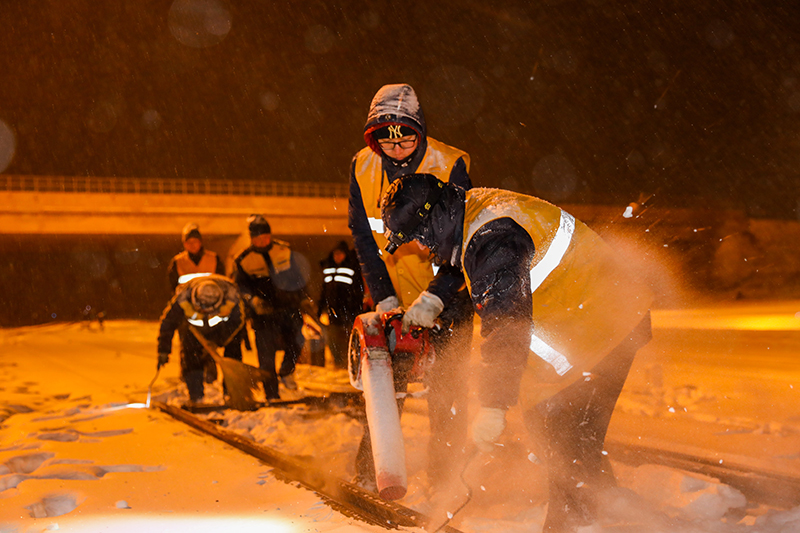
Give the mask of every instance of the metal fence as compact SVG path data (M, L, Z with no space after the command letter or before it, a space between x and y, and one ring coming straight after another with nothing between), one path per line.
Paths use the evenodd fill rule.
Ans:
M313 182L244 180L195 179L125 178L0 175L0 191L15 192L105 193L120 194L231 195L256 196L329 197L348 197L348 186L344 184L337 184Z

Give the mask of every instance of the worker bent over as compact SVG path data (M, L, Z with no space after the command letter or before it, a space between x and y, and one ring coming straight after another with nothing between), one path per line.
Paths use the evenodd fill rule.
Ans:
M242 361L241 344L235 341L244 326L244 305L238 291L230 279L219 275L211 274L206 276L195 278L179 286L176 293L165 308L161 318L158 340L158 369L168 362L174 333L178 329L182 341L181 360L181 375L188 389L190 401L194 403L200 401L204 395L204 366L213 359L204 349L201 339L210 341L217 346L225 346L225 356Z
M481 319L481 365L478 377L480 408L472 423L472 439L479 449L490 452L505 428L506 409L520 402L527 427L543 449L548 468L549 504L544 531L572 531L595 520L598 490L614 485L614 478L602 449L610 418L637 350L651 338L649 307L653 297L648 287L634 279L612 249L596 233L561 209L541 199L503 190L480 188L467 191L426 174L403 176L392 185L382 201L382 216L389 242L396 246L414 240L428 247L435 256L463 270L474 308Z

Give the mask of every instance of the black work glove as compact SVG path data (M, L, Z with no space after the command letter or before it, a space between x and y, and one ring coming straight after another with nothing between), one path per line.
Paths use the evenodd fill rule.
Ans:
M169 362L169 353L159 353L158 355L157 370Z

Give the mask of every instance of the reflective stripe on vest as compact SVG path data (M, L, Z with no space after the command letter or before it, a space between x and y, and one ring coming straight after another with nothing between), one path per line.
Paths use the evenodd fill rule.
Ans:
M369 224L372 231L381 235L384 235L384 225L382 219L372 217L368 217Z
M213 327L221 322L226 321L230 318L229 317L213 316L208 319L208 326ZM191 324L198 327L203 327L204 323L203 320L200 320L191 318L187 318L187 321Z
M531 293L535 292L541 284L554 269L559 265L565 254L571 241L575 228L575 221L573 216L562 210L560 218L560 224L555 236L543 257L530 271Z
M573 366L564 355L547 344L533 333L531 333L531 337L530 350L541 359L553 366L559 376L566 374Z
M353 269L345 267L338 267L336 270L337 273L342 274L346 274L350 276L351 276L355 275L355 271Z
M543 257L530 271L531 293L533 294L544 281L560 263L569 247L575 228L575 221L573 216L561 210L560 223L555 236ZM554 367L558 375L562 376L573 367L565 356L550 346L531 332L530 349L540 358Z
M190 274L186 274L179 276L178 281L179 285L187 282L193 279L208 276L212 273L192 273Z

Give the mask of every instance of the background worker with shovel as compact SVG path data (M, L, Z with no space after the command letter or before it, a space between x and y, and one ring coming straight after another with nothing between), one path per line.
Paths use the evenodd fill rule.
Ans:
M182 330L181 375L188 389L190 402L198 403L204 397L204 367L211 357L204 345L225 346L225 357L242 362L241 343L235 342L244 325L244 304L233 282L224 276L213 274L207 276L195 278L180 286L162 314L158 338L158 369L168 362L175 330Z

